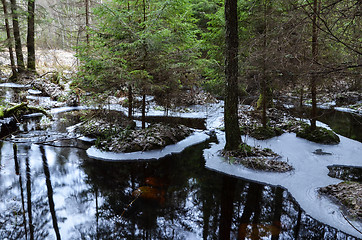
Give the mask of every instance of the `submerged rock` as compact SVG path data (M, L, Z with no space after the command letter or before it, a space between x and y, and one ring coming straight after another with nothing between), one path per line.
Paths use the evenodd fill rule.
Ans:
M332 155L332 153L326 152L325 152L321 149L316 149L313 153L317 155Z

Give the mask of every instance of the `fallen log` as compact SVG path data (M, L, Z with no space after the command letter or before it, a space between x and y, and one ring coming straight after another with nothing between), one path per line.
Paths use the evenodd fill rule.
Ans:
M36 113L41 113L48 117L52 119L52 116L46 111L44 109L32 106L28 106L26 102L22 102L22 103L16 105L8 108L0 108L0 119L5 118L12 117L16 117L14 118L19 119L23 116L27 114Z

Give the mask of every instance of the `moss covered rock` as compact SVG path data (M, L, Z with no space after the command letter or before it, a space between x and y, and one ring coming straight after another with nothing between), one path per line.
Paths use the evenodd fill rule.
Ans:
M317 143L328 144L338 144L340 141L339 137L332 131L321 127L318 127L314 130L312 130L310 126L303 126L300 130L296 132L297 137L300 137Z
M258 127L251 130L250 135L250 136L259 140L263 140L271 138L276 136L280 136L283 132L283 130L279 128L275 127L276 128L271 127L267 126L269 127Z

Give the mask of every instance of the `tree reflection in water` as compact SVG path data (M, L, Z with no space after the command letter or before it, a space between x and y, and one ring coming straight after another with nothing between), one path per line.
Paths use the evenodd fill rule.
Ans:
M47 192L49 207L52 219L53 226L56 236L57 240L60 240L61 238L59 230L58 223L56 215L54 202L53 197L53 188L51 182L49 169L48 162L45 151L43 146L40 146L40 150L42 157L44 173L46 178L45 177L46 182Z
M22 239L31 238L29 226L34 226L34 239L193 239L259 239L263 237L271 239L354 239L354 238L311 218L303 212L286 190L224 175L206 169L202 151L209 143L201 144L185 150L182 154L172 156L156 161L120 162L116 163L97 161L88 158L82 149L43 147L34 145L18 144L17 168L11 153L10 161L7 153L12 152L12 144L5 143L1 150L1 163L4 169L0 171L0 189L1 195L0 210L0 239ZM27 198L22 197L21 177L26 180ZM22 214L22 201L26 201L26 220ZM140 193L139 198L134 194Z

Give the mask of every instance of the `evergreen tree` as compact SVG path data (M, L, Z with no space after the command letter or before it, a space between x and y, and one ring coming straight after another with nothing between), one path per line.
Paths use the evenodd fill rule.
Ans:
M168 2L160 1L149 2L145 1L122 1L115 0L102 4L94 11L98 18L98 23L90 33L90 45L82 47L78 56L82 63L81 82L82 86L91 86L93 91L101 91L121 89L125 86L132 87L133 93L146 94L154 94L158 99L166 101L164 105L168 104L169 99L173 98L179 89L188 84L194 79L195 60L198 55L196 30L192 15L191 6L188 0Z

